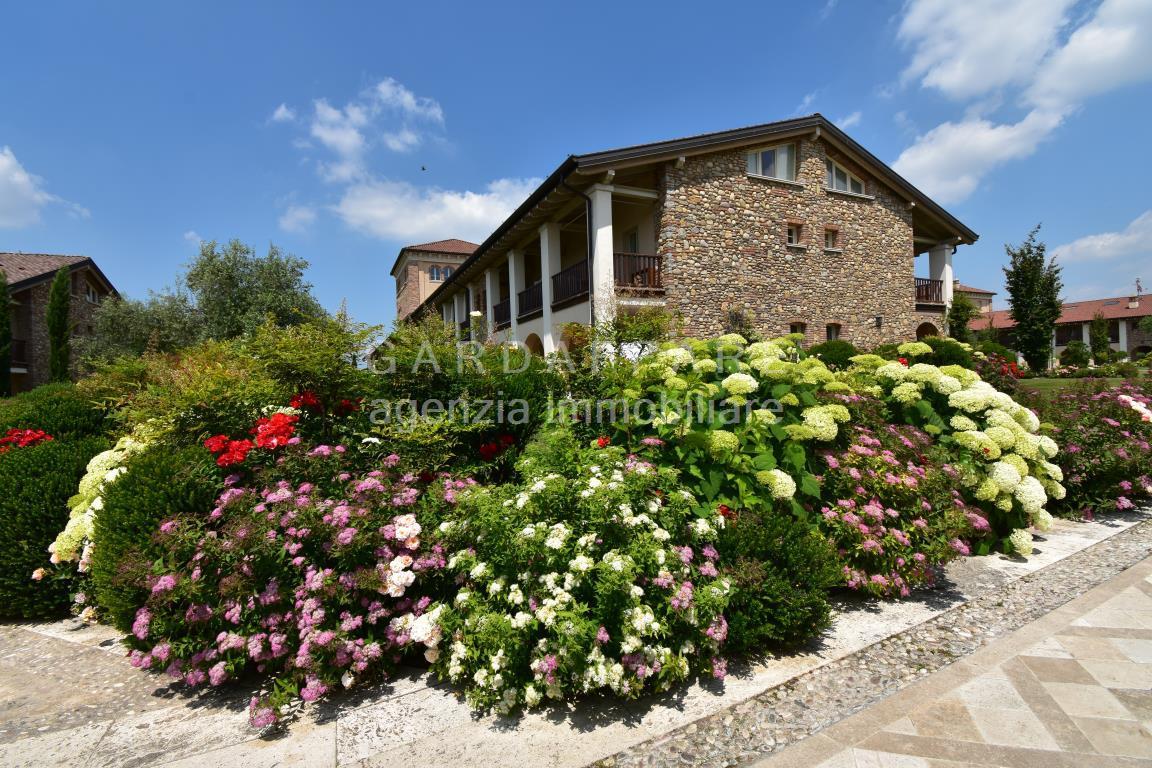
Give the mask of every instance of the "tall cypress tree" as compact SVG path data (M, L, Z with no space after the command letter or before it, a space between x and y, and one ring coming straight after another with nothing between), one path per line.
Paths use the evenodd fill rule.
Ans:
M70 377L70 347L71 325L70 317L71 283L70 270L64 266L56 274L50 288L47 310L47 324L49 340L49 364L50 380L56 382L68 381Z
M1046 245L1036 237L1041 226L1037 225L1019 247L1004 245L1011 262L1004 269L1011 316L1015 323L1015 345L1033 371L1045 371L1050 361L1055 325L1061 313L1060 293L1063 286L1060 275L1061 269L1054 261L1046 259Z
M11 374L12 328L11 322L12 304L6 273L0 269L0 397L9 397L12 393Z

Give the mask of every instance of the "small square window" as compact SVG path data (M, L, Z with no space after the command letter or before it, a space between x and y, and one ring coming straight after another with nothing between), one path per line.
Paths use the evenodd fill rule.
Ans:
M804 334L806 329L806 324L801 322L795 322L790 324L790 328L789 332L793 334Z
M825 248L831 250L839 249L839 234L838 230L832 229L825 229Z
M787 245L801 245L802 241L802 225L798 224L789 224L787 228Z
M826 339L829 341L834 341L840 338L841 327L840 324L833 323L826 326Z

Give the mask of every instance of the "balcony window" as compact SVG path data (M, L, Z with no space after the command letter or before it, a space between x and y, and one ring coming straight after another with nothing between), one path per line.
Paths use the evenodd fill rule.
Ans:
M841 325L836 323L826 325L826 339L829 341L839 340L841 331Z
M798 246L802 245L803 226L800 224L793 223L788 225L787 229L786 240L787 244L791 246Z
M792 322L789 327L790 328L789 333L794 334L799 334L803 335L806 331L806 324L802 322Z
M796 165L796 144L785 144L753 151L747 154L747 174L788 181L796 181L797 170Z
M828 189L856 194L865 194L864 182L858 177L854 175L832 160L826 160L826 185Z

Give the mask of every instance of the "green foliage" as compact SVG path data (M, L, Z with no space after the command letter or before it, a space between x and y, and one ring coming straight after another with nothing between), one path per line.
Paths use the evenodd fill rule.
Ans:
M1060 292L1063 286L1060 275L1061 269L1053 260L1047 260L1045 243L1037 240L1039 224L1019 247L1004 246L1011 262L1004 270L1011 316L1015 323L1014 333L1017 347L1032 370L1041 371L1048 369L1051 353L1051 342L1056 322L1061 314Z
M6 400L0 400L0 434L14 428L43 430L59 440L64 438L103 435L108 429L105 409L86 392L69 382L44 385Z
M52 573L47 549L68 519L68 500L76 492L77 484L90 458L107 447L107 440L90 437L72 441L56 440L0 454L0 617L22 619L45 618L66 613L72 581L67 575ZM49 572L41 581L33 581L33 572L42 568Z
M845 340L830 340L813 346L806 351L808 355L820 358L826 365L835 370L844 370L852 364L850 358L860 353L855 346Z
M56 274L51 284L46 312L46 320L49 344L49 375L51 380L55 382L67 381L70 377L70 356L71 320L70 315L71 293L71 273L67 267L63 267Z
M223 247L212 241L202 243L199 255L189 266L184 281L203 320L203 336L214 339L229 339L253 332L268 320L279 326L292 325L323 317L325 313L311 293L311 286L302 278L309 262L291 255L285 255L274 245L270 246L266 257L258 257L253 249L238 240L233 240Z
M733 653L760 653L770 650L793 648L820 634L831 622L831 610L826 597L827 590L842 582L836 551L825 537L805 524L797 522L790 513L757 513L746 511L729 520L718 541L722 573L730 579L733 588L728 607L728 650Z
M1062 366L1069 366L1077 368L1081 368L1087 366L1090 361L1090 355L1088 346L1082 340L1071 340L1065 348L1061 351L1059 359Z
M1089 324L1089 346L1093 357L1098 365L1109 362L1111 355L1109 328L1110 322L1102 313L1096 312Z
M973 342L974 334L970 326L971 321L980 315L977 307L967 294L955 292L951 306L948 310L946 320L949 336L961 342Z
M973 349L988 355L996 355L1003 358L1008 361L1016 361L1017 356L1015 351L993 340L980 340L973 344Z
M211 509L220 487L217 471L208 452L201 447L181 449L159 445L129 460L125 474L107 488L103 506L95 520L91 576L95 602L111 624L121 631L129 631L137 609L148 597L147 578L158 564L162 567L169 549L153 536L162 521L176 516L203 516ZM53 535L62 527L63 520L59 520ZM73 480L71 493L75 492L77 476Z
M12 303L6 273L0 269L0 398L9 397L12 393L11 370L12 336L12 327L11 323Z
M202 317L185 292L154 294L144 301L114 297L106 298L93 312L93 334L77 340L78 353L89 367L103 361L110 361L123 356L137 357L147 352L166 354L176 352L197 342L201 337L203 329Z
M919 361L938 366L949 365L959 365L966 368L973 368L973 359L971 353L959 342L951 338L939 337L928 337L922 341L932 348L932 353Z
M886 360L895 360L899 357L898 346L899 345L891 343L889 344L881 344L874 348L870 353Z
M676 317L661 307L648 307L629 311L618 310L611 320L598 322L594 329L593 337L594 343L607 345L617 356L631 345L644 345L666 340L676 323Z

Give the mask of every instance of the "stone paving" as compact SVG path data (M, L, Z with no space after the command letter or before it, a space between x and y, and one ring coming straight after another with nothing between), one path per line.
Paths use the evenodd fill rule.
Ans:
M1028 561L996 556L960 560L950 565L944 588L901 602L850 601L841 605L833 628L816 645L798 654L731 667L735 672L722 687L706 680L639 703L590 700L513 719L475 716L445 688L417 669L385 685L338 696L309 709L285 732L261 736L247 728L245 707L250 691L236 687L192 695L170 686L165 678L129 668L117 635L110 628L67 622L0 625L0 766L341 766L374 766L406 763L573 768L599 761L607 765L729 765L751 762L830 726L1054 608L1152 554L1152 524L1143 513L1091 523L1059 522Z
M880 703L755 765L759 768L930 768L948 766L1063 767L1152 766L1152 557L1075 600Z

